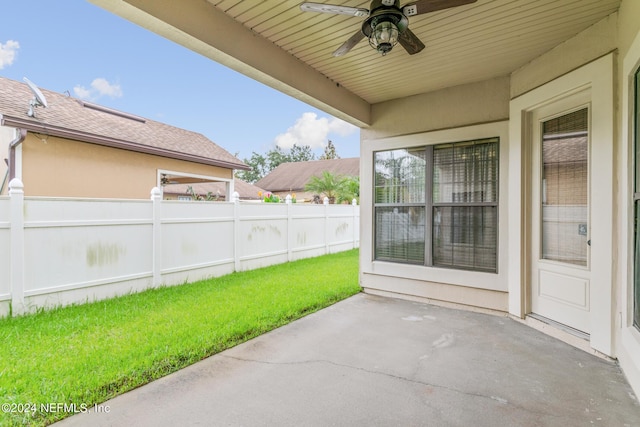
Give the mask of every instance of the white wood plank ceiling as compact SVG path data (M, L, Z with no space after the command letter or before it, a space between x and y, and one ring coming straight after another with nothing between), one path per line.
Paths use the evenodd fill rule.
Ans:
M399 44L385 57L372 50L365 38L352 51L341 57L333 57L332 52L361 27L363 18L319 13L302 12L299 7L300 0L207 0L212 5L256 34L268 40L369 103L375 103L508 74L545 52L618 10L620 0L480 0L472 4L409 18L409 28L427 45L423 52L410 56ZM314 0L315 2L369 8L369 2L358 0Z

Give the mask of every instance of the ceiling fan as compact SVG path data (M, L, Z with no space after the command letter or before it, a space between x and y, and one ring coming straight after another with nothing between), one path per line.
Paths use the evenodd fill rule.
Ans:
M369 9L337 5L306 2L300 5L301 10L307 12L316 12L347 15L366 18L360 30L339 47L332 55L337 57L345 54L364 38L367 37L371 46L383 55L388 54L396 43L400 43L410 55L420 52L425 46L420 40L408 27L408 17L473 3L478 0L420 0L409 3L401 8L398 0L373 0Z

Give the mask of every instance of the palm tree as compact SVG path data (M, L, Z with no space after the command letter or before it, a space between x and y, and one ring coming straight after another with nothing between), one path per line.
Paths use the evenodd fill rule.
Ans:
M334 174L328 171L323 171L322 176L312 176L307 183L305 187L305 190L318 195L323 195L329 199L329 203L334 203L342 186L343 178L339 175Z
M359 205L359 177L347 176L342 179L340 188L338 192L337 201L339 203L346 202L350 204L354 198Z

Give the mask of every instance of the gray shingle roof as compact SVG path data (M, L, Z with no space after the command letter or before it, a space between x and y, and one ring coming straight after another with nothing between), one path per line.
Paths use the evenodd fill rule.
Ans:
M27 113L29 102L34 96L26 83L0 77L0 115L3 125L19 127L35 132L76 139L82 141L191 161L234 169L249 169L243 162L201 134L140 117L85 102L78 99L41 88L47 100L48 108L36 108L36 117L29 117Z
M324 171L328 171L332 173L344 176L359 176L359 158L349 158L345 159L319 160L315 161L282 163L267 175L254 184L258 186L272 192L302 191L309 180L313 176L321 176Z

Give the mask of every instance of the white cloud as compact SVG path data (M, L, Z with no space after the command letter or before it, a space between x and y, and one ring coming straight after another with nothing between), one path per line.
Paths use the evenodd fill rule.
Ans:
M355 126L345 121L336 118L332 118L329 122L329 127L330 133L334 133L340 136L345 137L352 134L357 131L358 131L358 127Z
M91 84L92 88L96 90L100 95L105 95L109 96L113 98L122 97L122 91L119 84L111 84L105 79L101 78L97 78Z
M91 98L91 91L79 85L74 87L74 92L78 98L83 99L87 99Z
M275 138L276 145L284 149L289 149L295 144L299 146L309 145L312 149L324 148L332 133L343 137L358 131L357 127L337 118L318 117L316 113L306 112L301 117L296 120L295 124L288 129L286 133L280 134Z
M77 97L81 99L94 100L103 96L108 96L112 98L118 98L123 96L122 90L119 84L115 84L109 83L105 78L95 78L88 89L81 85L74 86L74 92Z
M0 69L2 69L13 64L18 50L20 46L18 42L13 40L9 40L5 43L0 43Z

